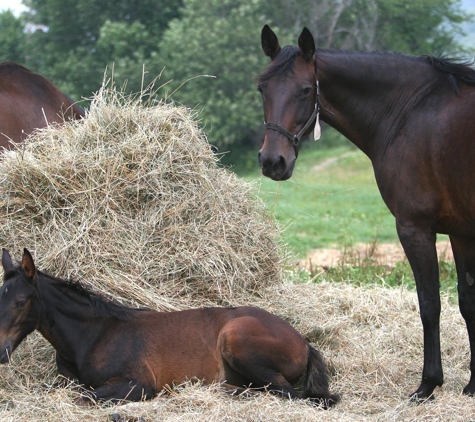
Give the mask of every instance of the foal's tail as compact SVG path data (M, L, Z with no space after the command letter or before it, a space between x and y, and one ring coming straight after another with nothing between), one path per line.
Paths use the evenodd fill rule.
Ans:
M308 352L308 359L305 380L304 379L302 398L309 398L314 400L318 404L326 408L333 406L339 401L340 397L338 394L331 394L329 390L327 368L322 356L319 351L314 348L309 344L307 344Z

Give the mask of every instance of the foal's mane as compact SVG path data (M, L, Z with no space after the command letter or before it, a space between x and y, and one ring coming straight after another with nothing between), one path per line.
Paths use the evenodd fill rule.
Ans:
M73 300L77 299L79 301L88 303L95 311L97 317L109 317L116 318L120 320L129 320L135 311L145 310L142 308L131 308L107 299L98 294L94 293L83 287L79 281L71 280L64 280L39 271L37 271L39 280L42 280L52 287L72 297Z
M376 52L372 53L365 53L363 54L407 58L427 61L432 67L447 75L451 86L454 92L459 93L457 81L460 81L471 86L475 86L475 69L473 68L474 60L461 60L457 58L445 57L437 57L425 55L416 57L402 54L396 54L388 52ZM285 46L279 53L269 68L259 75L258 80L258 84L264 84L269 80L275 77L279 78L287 75L293 68L300 49L296 46ZM357 55L362 53L345 51L349 55ZM324 50L327 52L332 52L337 53L342 50Z

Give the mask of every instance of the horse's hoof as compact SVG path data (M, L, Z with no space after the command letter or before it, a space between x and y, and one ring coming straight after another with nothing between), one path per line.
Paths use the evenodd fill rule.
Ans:
M463 390L463 394L469 396L469 397L473 397L474 395L474 390L473 386L469 385L467 385Z
M421 395L421 394L416 392L412 394L411 394L409 398L409 401L417 405L427 402L435 400L435 397L433 393L432 393L428 396Z

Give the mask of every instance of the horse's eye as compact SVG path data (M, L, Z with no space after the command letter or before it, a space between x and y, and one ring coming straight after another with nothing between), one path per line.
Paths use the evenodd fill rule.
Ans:
M20 308L24 308L26 306L27 302L27 300L21 300L17 303L17 307Z
M310 94L311 90L311 88L309 87L305 88L304 88L302 92L303 97L304 96L308 96Z

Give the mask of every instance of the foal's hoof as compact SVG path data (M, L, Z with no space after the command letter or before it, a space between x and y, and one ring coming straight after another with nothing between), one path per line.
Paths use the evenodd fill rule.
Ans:
M94 400L87 396L80 396L74 400L74 403L79 406L87 407L94 406L95 404Z
M312 398L310 399L313 404L322 408L325 410L327 410L337 404L340 400L340 396L337 394L329 394L329 396L324 398Z
M121 416L120 414L116 413L109 415L109 421L114 422L145 422L145 419L141 417L135 417Z

